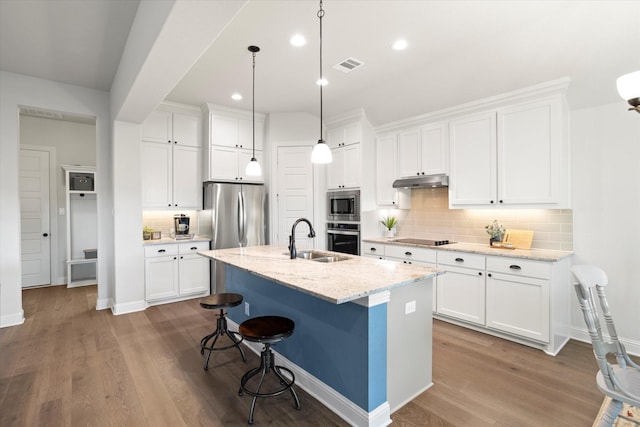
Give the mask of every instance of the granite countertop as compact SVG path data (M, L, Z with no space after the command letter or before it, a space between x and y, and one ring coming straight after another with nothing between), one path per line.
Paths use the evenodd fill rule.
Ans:
M424 278L433 277L445 272L441 269L425 267L339 253L331 253L350 259L329 263L323 263L299 258L290 260L287 248L278 246L255 246L251 247L201 251L199 254L247 271L286 286L336 304L340 304L416 282Z
M400 237L392 238L364 238L363 242L379 243L389 245L393 245L417 247L434 249L446 251L456 251L481 254L486 255L519 258L550 262L554 262L572 255L571 251L548 250L542 249L516 249L494 248L490 247L489 245L459 242L441 246L428 246L416 244L411 244L403 242L393 242Z
M178 240L173 238L165 237L160 239L150 240L143 240L143 245L148 245L171 244L177 244L182 243L197 242L210 241L210 239L205 237L195 236L191 239L186 239Z

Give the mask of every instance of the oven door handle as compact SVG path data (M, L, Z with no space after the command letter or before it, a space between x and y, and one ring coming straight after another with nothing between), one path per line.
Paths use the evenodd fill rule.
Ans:
M361 232L357 231L352 231L336 230L330 229L326 231L329 234L346 235L359 236Z

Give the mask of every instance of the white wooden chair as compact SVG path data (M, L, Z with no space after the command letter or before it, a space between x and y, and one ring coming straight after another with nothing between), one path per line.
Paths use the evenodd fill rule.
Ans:
M612 426L621 411L623 403L640 408L640 367L630 359L623 344L619 341L609 308L604 289L608 282L608 278L605 272L598 267L587 265L577 265L572 268L572 272L577 281L574 285L575 289L591 340L599 371L596 376L597 387L603 394L610 397L611 401L597 427ZM618 364L607 362L607 354L614 355ZM601 326L602 322L606 325L608 336L603 336ZM600 311L596 304L596 296L599 301ZM631 310L638 310L638 307L632 307ZM629 420L637 423L637 420Z

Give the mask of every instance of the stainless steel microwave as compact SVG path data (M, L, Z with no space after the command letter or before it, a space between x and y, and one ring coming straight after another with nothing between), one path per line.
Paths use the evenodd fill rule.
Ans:
M331 221L360 221L360 190L347 190L343 191L327 192L328 219Z

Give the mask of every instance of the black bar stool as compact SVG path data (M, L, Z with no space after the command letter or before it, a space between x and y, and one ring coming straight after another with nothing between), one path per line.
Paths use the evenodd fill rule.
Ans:
M279 395L289 390L294 399L296 409L300 409L299 399L295 391L292 387L295 382L295 376L291 370L282 366L275 365L275 358L270 346L288 337L294 332L295 323L290 319L278 316L263 316L246 320L239 327L239 333L245 340L265 344L261 354L261 361L260 366L252 369L243 375L238 393L241 397L245 393L253 397L248 423L253 424L253 418L256 401L258 397L271 397ZM275 390L260 392L266 375L271 372L277 376L280 387ZM261 373L257 387L254 391L247 389L247 381ZM291 379L286 378L281 371L286 371Z
M235 335L241 335L237 332L229 331L227 327L227 321L224 310L226 308L231 308L240 305L243 300L243 296L235 293L218 293L199 299L200 306L206 309L220 309L217 319L217 323L216 330L203 338L200 343L201 347L201 353L203 356L206 349L208 352L204 365L204 370L208 370L208 366L209 360L213 351L223 350L234 347L237 347L240 352L243 361L246 362L246 357L240 345L242 338L238 339ZM222 335L227 335L233 343L222 347L214 347L218 339ZM207 345L210 340L213 340L210 346Z

